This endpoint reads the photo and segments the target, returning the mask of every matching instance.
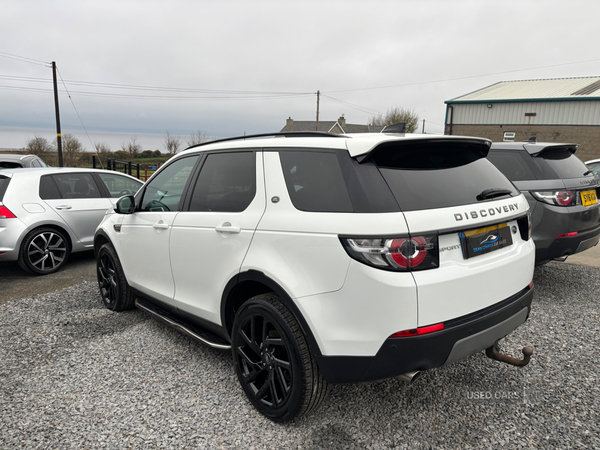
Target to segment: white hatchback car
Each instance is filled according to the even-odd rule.
[[[323,133],[284,134],[224,140],[190,148],[168,161],[135,196],[122,197],[101,223],[95,237],[99,286],[105,307],[117,311],[137,306],[214,348],[231,349],[238,378],[251,403],[270,419],[285,422],[308,412],[323,400],[328,383],[369,381],[397,376],[412,380],[419,371],[448,364],[484,349],[488,349],[527,320],[533,295],[534,246],[530,236],[529,205],[523,196],[486,158],[491,142],[468,137],[388,134],[335,135]]]
[[[107,211],[120,196],[137,192],[142,182],[128,175],[99,169],[65,168],[16,168],[0,170],[0,261],[18,261],[22,268],[36,275],[45,275],[55,272],[61,268],[66,261],[70,253],[92,249],[94,232]]]

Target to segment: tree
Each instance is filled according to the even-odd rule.
[[[42,158],[43,159],[44,154],[51,150],[51,146],[48,140],[37,134],[34,138],[28,140],[27,144],[25,149],[28,154],[33,154]]]
[[[165,138],[165,147],[169,155],[173,155],[177,153],[181,144],[181,140],[179,136],[175,135],[171,135],[169,131],[167,129]]]
[[[64,167],[75,167],[77,163],[80,158],[80,154],[85,150],[83,146],[80,142],[74,135],[70,134],[63,134],[61,140],[62,145],[63,163]],[[53,147],[57,150],[57,142],[55,139],[53,142]]]
[[[190,137],[187,141],[188,146],[191,146],[198,145],[209,140],[208,139],[207,140],[206,133],[199,129],[196,131],[191,133]]]
[[[131,160],[135,159],[141,151],[142,147],[137,142],[137,136],[133,135],[129,142],[122,142],[120,151],[127,155],[127,159]]]
[[[381,114],[374,116],[370,119],[368,124],[371,126],[386,126],[401,122],[405,122],[405,129],[407,133],[412,133],[417,130],[419,122],[419,116],[414,110],[410,110],[406,108],[393,107],[388,109],[385,115]]]

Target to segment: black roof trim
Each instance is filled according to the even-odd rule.
[[[189,147],[184,150],[186,150],[203,146],[211,144],[218,143],[233,141],[242,140],[265,137],[324,137],[347,138],[347,136],[339,134],[326,132],[321,132],[316,131],[312,132],[284,132],[268,133],[249,135],[235,137],[229,138],[225,138],[206,142],[194,145]]]

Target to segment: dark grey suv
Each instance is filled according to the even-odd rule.
[[[600,191],[600,182],[583,162],[575,156],[578,144],[540,143],[530,141],[521,143],[509,142],[501,142],[493,143],[487,158],[498,168],[521,190],[528,200],[532,217],[532,233],[536,248],[536,265],[552,260],[565,260],[567,256],[583,251],[597,244],[600,239],[600,205],[597,200],[597,196]]]

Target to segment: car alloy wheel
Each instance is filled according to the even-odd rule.
[[[37,274],[44,275],[56,272],[64,264],[68,257],[70,252],[68,243],[63,233],[55,229],[49,228],[40,228],[29,233],[24,240],[21,249],[19,257],[19,263],[24,269]]]
[[[286,422],[307,413],[320,404],[326,393],[327,385],[310,353],[305,339],[294,317],[275,295],[263,294],[248,300],[237,312],[233,328],[232,349],[236,371],[239,380],[247,396],[257,410],[272,420],[280,422]]]
[[[134,305],[135,298],[128,285],[120,262],[111,244],[104,244],[98,252],[96,260],[97,276],[101,295],[105,308],[115,311],[121,311],[131,309]]]

